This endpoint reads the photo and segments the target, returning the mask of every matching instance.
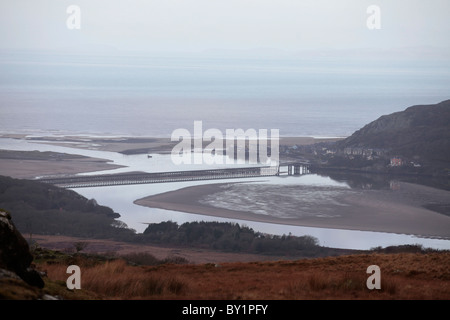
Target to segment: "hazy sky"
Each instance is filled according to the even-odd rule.
[[[432,46],[439,53],[439,47],[448,47],[450,43],[449,0],[338,0],[131,0],[3,0],[0,4],[0,48],[29,49],[50,49],[89,50],[102,47],[123,50],[166,51],[243,50],[265,49],[294,51],[307,50],[370,48],[388,50],[395,48]],[[69,30],[65,24],[69,16],[65,11],[69,5],[77,5],[81,10],[81,30]],[[366,11],[369,5],[378,5],[381,10],[381,30],[369,30],[365,24],[369,15]]]

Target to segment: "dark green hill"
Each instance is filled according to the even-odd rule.
[[[88,199],[71,190],[67,190],[37,181],[15,179],[8,177],[0,176],[0,208],[12,213],[13,218],[18,230],[23,233],[44,234],[58,234],[74,236],[100,238],[122,235],[127,236],[134,235],[133,231],[125,228],[121,222],[114,219],[121,216],[108,207],[100,205],[93,199]]]
[[[450,166],[450,99],[433,105],[418,105],[410,107],[403,111],[394,113],[389,115],[385,115],[361,128],[349,137],[337,143],[337,147],[341,149],[348,148],[374,148],[385,149],[389,155],[397,155],[409,158],[420,162],[424,162],[439,166]]]

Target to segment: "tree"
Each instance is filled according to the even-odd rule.
[[[76,251],[76,253],[78,253],[85,249],[89,244],[88,242],[76,242],[75,244],[74,242],[74,247]]]

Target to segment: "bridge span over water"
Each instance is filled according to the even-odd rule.
[[[245,178],[285,175],[303,175],[309,173],[309,163],[297,162],[299,163],[288,163],[275,166],[244,167],[236,168],[215,169],[184,171],[160,172],[147,173],[145,172],[132,173],[112,174],[82,175],[47,178],[41,178],[38,181],[66,188],[100,187],[111,186],[140,184],[161,183],[188,181]],[[282,168],[286,168],[284,172]]]

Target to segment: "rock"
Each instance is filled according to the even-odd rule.
[[[30,252],[28,244],[12,222],[10,214],[1,210],[0,211],[0,268],[12,271],[28,284],[40,288],[44,288],[44,282],[37,271],[30,267],[33,257]]]
[[[42,295],[42,290],[28,284],[23,280],[15,273],[11,271],[4,269],[0,268],[0,300],[35,300],[39,299]]]
[[[18,279],[19,281],[20,277],[18,276],[14,272],[4,269],[0,268],[0,280],[5,279]]]
[[[61,298],[57,296],[53,296],[48,294],[44,294],[41,298],[43,300],[61,300]]]

